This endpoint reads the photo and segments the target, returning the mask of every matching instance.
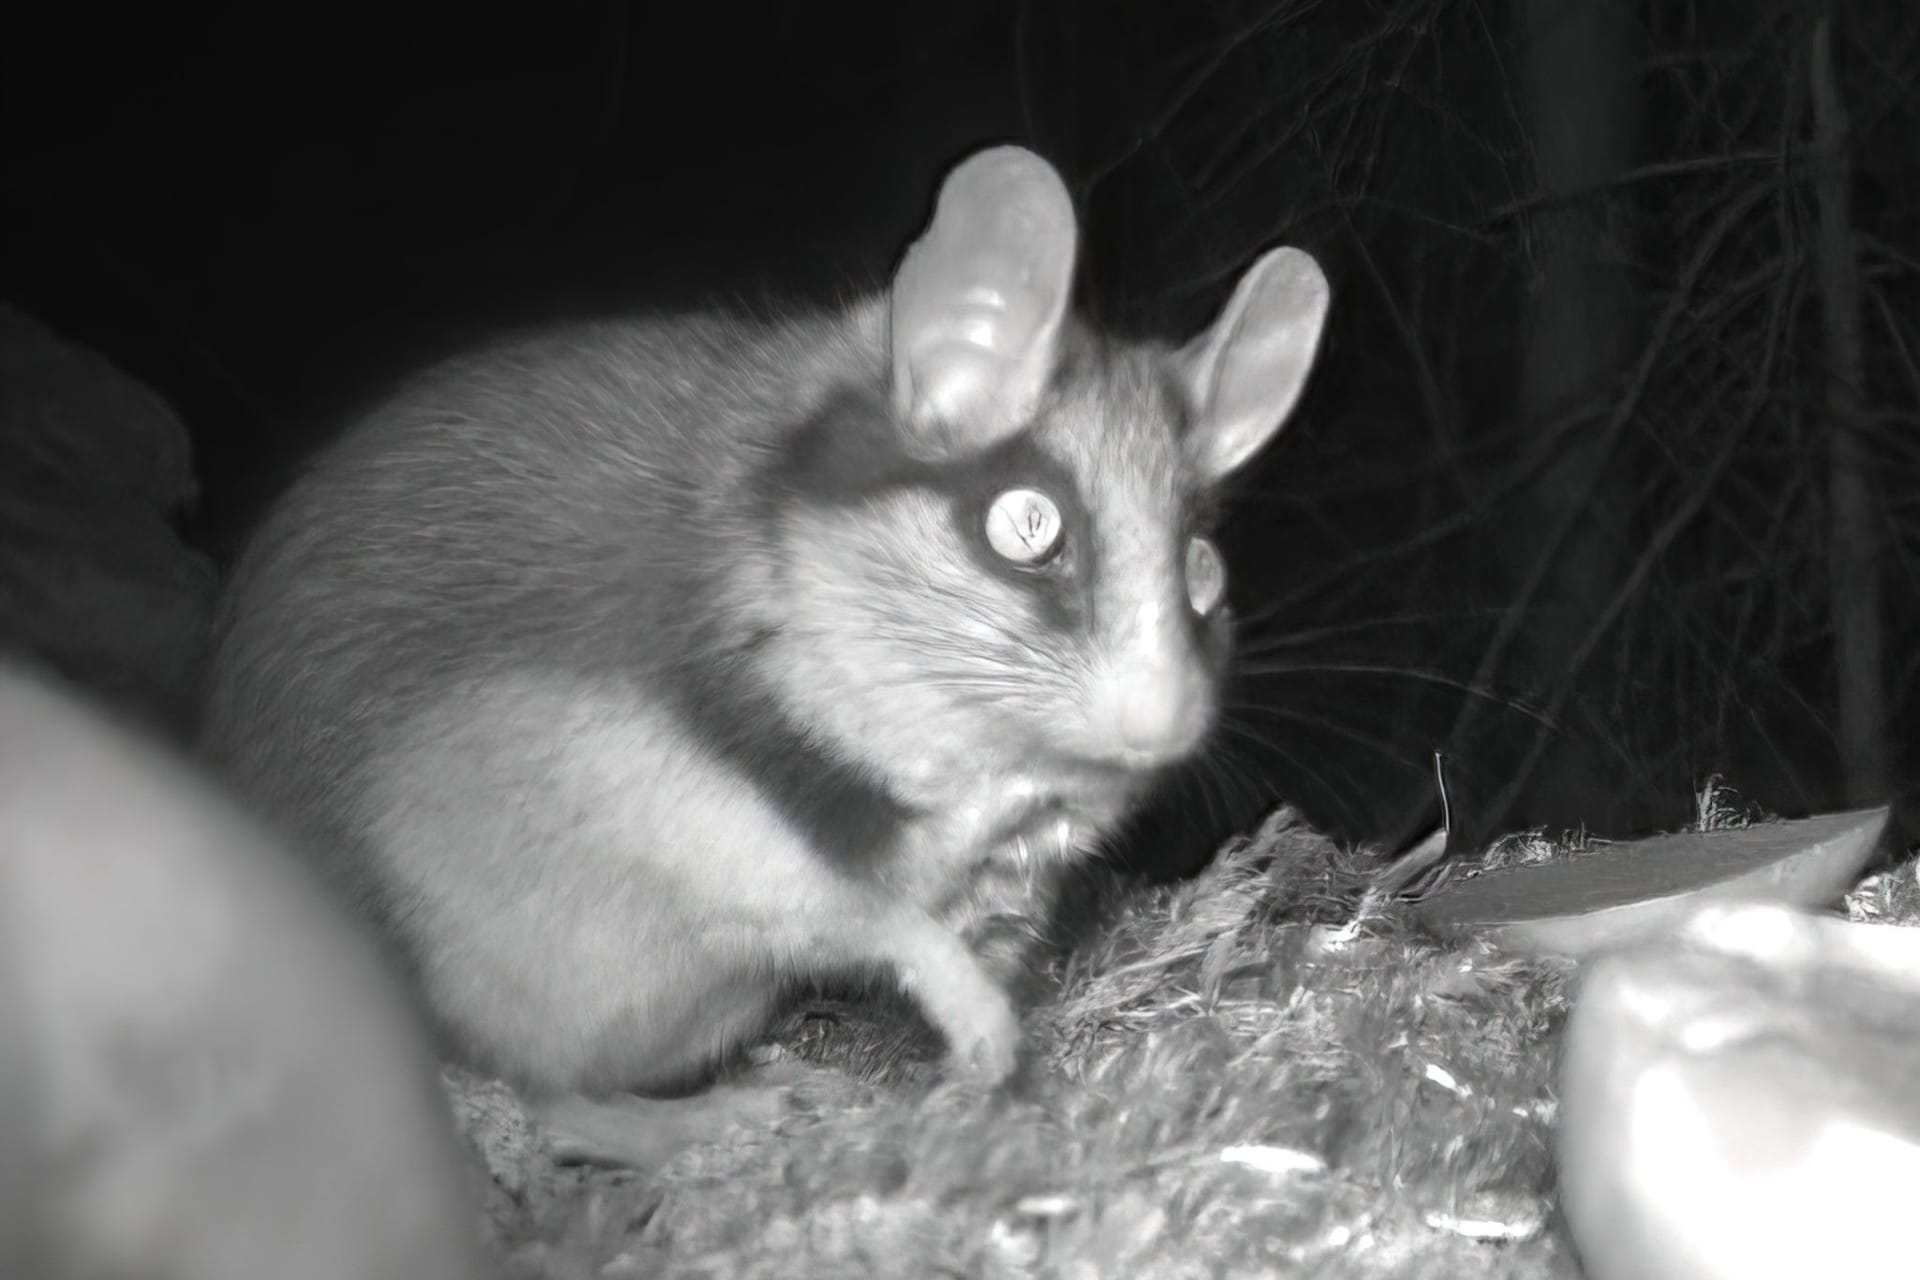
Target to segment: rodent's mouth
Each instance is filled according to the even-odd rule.
[[[1103,765],[1054,776],[1033,794],[1031,801],[1005,827],[1005,839],[1025,836],[1044,844],[1069,838],[1058,835],[1056,828],[1070,829],[1074,842],[1107,828],[1126,811],[1134,799],[1142,793],[1142,775]]]
[[[1135,755],[1117,753],[1108,757],[1075,756],[1063,762],[1058,772],[1060,781],[1057,791],[1064,797],[1085,794],[1123,793],[1129,795],[1143,791],[1172,766],[1167,761],[1146,753]]]
[[[1064,804],[1056,802],[1038,806],[1005,826],[993,844],[1000,849],[1010,851],[1023,862],[1067,857],[1081,850],[1102,824],[1070,811]]]

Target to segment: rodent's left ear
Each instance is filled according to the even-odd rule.
[[[933,451],[986,447],[1023,426],[1033,415],[1057,364],[1060,335],[1069,301],[1077,244],[1077,228],[1071,199],[1056,171],[1038,156],[1019,147],[1001,146],[978,152],[957,166],[942,185],[931,224],[905,255],[892,283],[890,317],[894,407],[917,441]]]
[[[1196,413],[1185,446],[1192,464],[1208,482],[1216,482],[1244,465],[1266,445],[1288,418],[1304,387],[1317,353],[1330,301],[1329,284],[1314,258],[1302,250],[1284,246],[1267,252],[1245,274],[1223,311],[1210,328],[1180,350],[1176,359]]]

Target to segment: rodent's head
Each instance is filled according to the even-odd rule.
[[[1281,247],[1252,266],[1211,328],[1180,349],[1109,343],[1084,330],[1068,314],[1077,236],[1071,200],[1053,169],[1027,151],[997,147],[967,159],[945,181],[931,225],[902,261],[886,301],[891,360],[886,396],[853,387],[819,411],[783,458],[774,513],[779,683],[838,747],[906,781],[963,770],[1061,787],[1088,775],[1134,779],[1190,756],[1213,724],[1230,643],[1224,563],[1209,535],[1219,485],[1260,451],[1293,409],[1315,356],[1329,299],[1325,278],[1308,254]]]

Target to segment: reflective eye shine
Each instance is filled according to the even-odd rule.
[[[1224,563],[1218,551],[1209,540],[1194,536],[1188,541],[1184,570],[1190,605],[1195,614],[1205,617],[1220,604],[1225,592],[1226,578]]]
[[[987,540],[996,553],[1017,565],[1039,565],[1059,551],[1064,532],[1060,512],[1054,501],[1041,491],[1015,487],[998,495],[989,508],[986,519]]]

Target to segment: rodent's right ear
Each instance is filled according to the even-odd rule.
[[[1317,356],[1330,303],[1330,287],[1317,261],[1303,250],[1284,246],[1268,251],[1247,271],[1216,322],[1179,353],[1178,361],[1196,412],[1185,447],[1200,475],[1211,484],[1244,466],[1281,429],[1297,404]]]
[[[1070,196],[1055,170],[1040,157],[1019,147],[1003,146],[980,151],[958,165],[943,183],[930,226],[907,252],[892,282],[890,320],[893,404],[916,443],[933,452],[984,448],[1019,428],[1032,417],[1055,369],[1077,252],[1077,226]]]

